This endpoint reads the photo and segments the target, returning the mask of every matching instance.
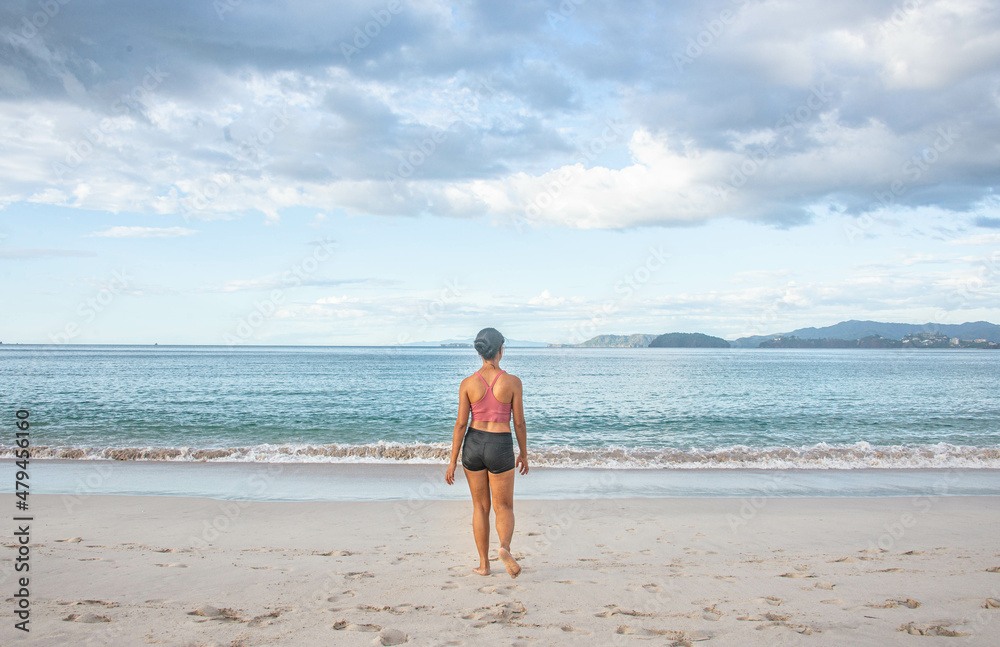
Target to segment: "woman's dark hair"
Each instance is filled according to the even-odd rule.
[[[502,334],[494,328],[489,327],[481,330],[478,334],[475,340],[474,345],[479,355],[486,360],[490,360],[496,356],[505,340]]]

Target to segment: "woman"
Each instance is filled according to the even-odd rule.
[[[525,424],[522,400],[522,384],[520,379],[500,369],[499,363],[503,355],[504,337],[495,328],[485,328],[476,336],[475,347],[484,363],[475,374],[464,379],[460,385],[458,418],[455,424],[450,464],[446,472],[446,483],[452,484],[461,446],[463,466],[473,499],[473,530],[481,564],[473,571],[484,576],[490,574],[489,553],[490,530],[489,523],[491,506],[496,514],[496,529],[500,540],[499,557],[511,578],[517,578],[522,569],[509,551],[514,527],[513,504],[514,468],[518,467],[521,475],[528,474]],[[515,461],[510,426],[512,414],[519,447],[519,454]],[[471,427],[469,423],[470,410],[472,415]]]

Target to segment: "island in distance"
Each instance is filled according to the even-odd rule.
[[[1000,325],[982,321],[959,324],[908,324],[850,320],[822,328],[804,328],[789,332],[739,338],[731,342],[721,338],[699,333],[681,333],[677,332],[662,334],[599,335],[579,344],[547,344],[548,347],[594,348],[599,347],[622,348],[807,348],[850,348],[873,349],[883,348],[944,349],[1000,349]]]
[[[590,347],[637,348],[642,347],[657,348],[730,348],[730,343],[724,339],[699,333],[687,333],[674,332],[663,334],[599,335],[579,344],[548,344],[549,347],[570,347],[583,348]]]

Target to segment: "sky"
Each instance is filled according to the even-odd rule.
[[[183,0],[13,0],[0,5],[0,337],[2,343],[269,344],[393,344],[469,338],[488,325],[517,340],[576,344],[598,334],[700,332],[730,339],[856,319],[916,323],[1000,320],[1000,3],[973,0],[628,2],[585,0],[494,2]]]

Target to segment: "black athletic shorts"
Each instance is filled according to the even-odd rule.
[[[479,430],[469,427],[465,436],[462,451],[462,463],[465,468],[471,471],[480,471],[487,468],[490,473],[497,474],[513,469],[516,463],[514,454],[512,434],[508,433],[496,433]]]

